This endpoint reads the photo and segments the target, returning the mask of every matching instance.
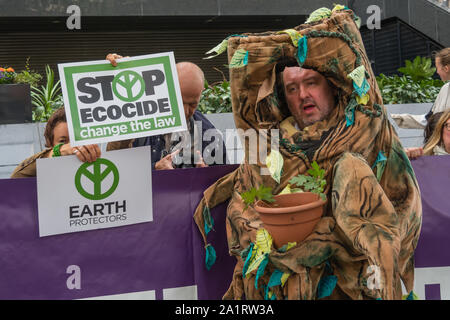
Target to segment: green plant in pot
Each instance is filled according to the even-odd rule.
[[[315,226],[322,216],[326,201],[326,197],[323,192],[326,185],[326,180],[324,179],[325,171],[319,167],[317,163],[313,161],[312,168],[307,171],[308,175],[298,175],[292,178],[289,182],[286,193],[283,192],[278,195],[272,195],[272,189],[269,187],[261,186],[257,189],[253,188],[248,191],[241,194],[246,206],[251,205],[259,214],[264,226],[272,236],[274,245],[277,249],[288,243],[293,242],[299,243],[304,240],[307,236],[311,234]]]

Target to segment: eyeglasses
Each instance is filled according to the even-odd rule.
[[[448,131],[450,131],[450,123],[445,123],[444,126],[444,128]]]

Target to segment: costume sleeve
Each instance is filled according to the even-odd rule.
[[[36,175],[36,160],[40,158],[45,158],[52,149],[48,148],[26,159],[19,164],[15,169],[12,174],[10,178],[22,178],[35,177]]]
[[[121,149],[131,148],[134,141],[134,139],[127,139],[129,140],[125,140],[110,142],[107,144],[106,151],[120,150]]]

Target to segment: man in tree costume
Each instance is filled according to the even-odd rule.
[[[280,129],[279,150],[282,168],[271,175],[263,174],[267,168],[265,162],[260,160],[255,164],[250,164],[251,153],[249,145],[245,144],[246,158],[238,169],[219,180],[206,190],[194,216],[205,243],[207,269],[215,262],[214,244],[207,241],[207,236],[214,224],[209,210],[218,204],[230,199],[226,221],[229,252],[237,258],[234,274],[224,299],[402,299],[401,280],[411,297],[414,281],[414,253],[420,233],[422,212],[419,188],[412,167],[394,130],[390,123],[352,11],[342,6],[337,6],[332,10],[322,8],[312,14],[306,24],[284,31],[232,36],[222,43],[222,48],[226,43],[228,50],[233,110],[236,126],[240,129],[265,129],[269,156],[275,154],[270,133],[272,129]],[[259,215],[251,206],[246,209],[240,193],[262,186],[271,187],[274,195],[285,191],[291,177],[306,173],[315,160],[325,170],[327,203],[324,214],[313,231],[304,241],[279,248],[272,247],[270,240],[264,243],[270,249],[262,250],[260,239],[266,235]],[[334,106],[326,117],[306,125],[286,112],[286,100],[279,88],[284,69],[282,62],[293,57],[301,68],[314,70],[324,76],[333,90]]]

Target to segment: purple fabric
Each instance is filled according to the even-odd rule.
[[[236,165],[153,172],[153,194],[154,222],[129,226],[39,238],[38,225],[36,179],[0,180],[0,299],[73,299],[151,290],[156,290],[156,299],[162,299],[162,289],[197,285],[199,299],[221,299],[231,280],[235,261],[228,253],[225,230],[226,202],[210,211],[215,221],[215,230],[208,235],[208,242],[213,245],[217,253],[217,261],[209,272],[205,267],[205,252],[202,238],[192,218],[193,213],[205,189],[219,178],[234,170]],[[431,267],[450,266],[450,252],[442,244],[450,243],[450,187],[450,156],[421,157],[412,163],[421,190],[423,209],[423,224],[416,254],[416,267]],[[68,290],[65,283],[70,275],[65,272],[69,265],[78,265],[81,269],[81,290]],[[427,286],[426,297],[432,299],[440,297],[439,288]]]
[[[431,267],[450,266],[450,250],[447,250],[445,244],[450,243],[450,160],[450,156],[425,156],[411,162],[418,181],[421,193],[423,218],[421,234],[415,254],[415,267]]]
[[[238,166],[228,165],[208,168],[153,172],[153,222],[129,226],[75,233],[39,238],[38,225],[36,179],[0,180],[0,213],[2,220],[0,226],[0,299],[74,299],[141,291],[156,290],[156,299],[162,299],[162,289],[197,285],[198,299],[220,299],[229,286],[234,266],[234,258],[230,257],[227,250],[225,230],[225,217],[226,203],[212,210],[211,214],[215,220],[215,232],[211,232],[208,238],[216,249],[218,257],[216,265],[208,272],[205,267],[205,251],[199,231],[193,220],[193,213],[205,189],[219,178],[234,170]],[[70,274],[65,273],[69,265],[78,265],[81,270],[81,290],[67,290],[66,282]]]
[[[425,299],[428,300],[441,300],[440,288],[440,284],[431,284],[429,285],[425,285]]]

